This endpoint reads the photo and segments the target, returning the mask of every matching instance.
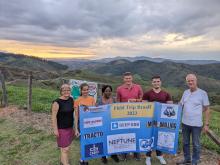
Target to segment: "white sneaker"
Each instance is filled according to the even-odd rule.
[[[162,165],[166,165],[166,162],[164,158],[162,157],[164,156],[156,156],[158,160],[159,160]]]
[[[146,157],[146,162],[145,160],[146,165],[151,165],[151,157]]]

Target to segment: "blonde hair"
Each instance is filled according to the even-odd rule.
[[[60,95],[64,89],[69,88],[67,89],[71,90],[71,88],[69,84],[62,84],[60,88]]]

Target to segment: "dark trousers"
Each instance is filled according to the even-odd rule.
[[[183,143],[184,159],[188,161],[190,161],[191,160],[190,149],[190,136],[192,135],[193,152],[192,156],[192,162],[197,164],[200,158],[200,149],[201,147],[200,142],[200,138],[202,127],[189,126],[189,125],[182,124],[182,129]]]
[[[162,156],[162,152],[158,150],[156,150],[156,155],[158,156]],[[152,151],[150,151],[146,153],[147,158],[148,157],[151,157]]]

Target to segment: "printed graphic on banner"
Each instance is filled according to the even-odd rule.
[[[86,133],[83,135],[84,139],[88,139],[101,137],[105,134],[102,132],[93,132],[91,133]]]
[[[121,121],[111,122],[111,130],[115,130],[126,129],[135,129],[140,128],[140,121],[138,120],[133,120],[129,121]]]
[[[153,146],[154,142],[154,137],[153,137],[149,139],[139,139],[139,147],[140,151],[150,151]]]
[[[162,104],[161,113],[161,118],[172,119],[177,119],[178,110],[178,106],[176,105],[166,104]]]
[[[92,118],[85,118],[83,121],[83,126],[84,128],[88,128],[102,126],[103,124],[103,118],[101,117],[96,117]]]
[[[157,144],[159,147],[163,147],[171,149],[174,149],[175,137],[175,133],[171,132],[166,132],[158,131],[158,139]]]
[[[81,135],[80,138],[81,152],[80,152],[82,160],[88,160],[104,156],[109,156],[113,154],[118,154],[126,152],[147,152],[156,149],[160,150],[164,153],[172,154],[176,154],[178,147],[178,138],[181,116],[181,107],[177,105],[167,104],[162,104],[157,102],[151,103],[150,102],[146,103],[119,103],[94,107],[87,107],[85,111],[82,106],[79,114],[80,120],[80,131]]]
[[[165,128],[172,129],[176,129],[177,125],[175,122],[164,122],[160,121],[162,122],[157,122],[157,127],[160,128]]]
[[[119,134],[111,135],[107,136],[107,148],[108,154],[119,152],[135,151],[136,149],[136,138],[135,133],[129,133],[127,134]]]
[[[97,97],[97,90],[98,86],[97,83],[93,82],[89,82],[82,80],[80,80],[70,79],[69,82],[71,89],[71,95],[73,96],[74,100],[77,99],[80,95],[80,85],[83,83],[87,83],[89,86],[89,95],[94,97],[96,101]]]
[[[111,117],[114,118],[121,118],[138,117],[153,117],[154,111],[154,103],[146,102],[144,103],[128,103],[112,104],[111,107]]]
[[[100,155],[104,154],[103,153],[103,143],[94,143],[96,144],[91,144],[85,145],[85,157],[88,157],[86,158],[91,157],[92,157]]]

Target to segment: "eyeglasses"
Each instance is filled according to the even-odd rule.
[[[62,92],[69,92],[71,90],[62,90]]]

